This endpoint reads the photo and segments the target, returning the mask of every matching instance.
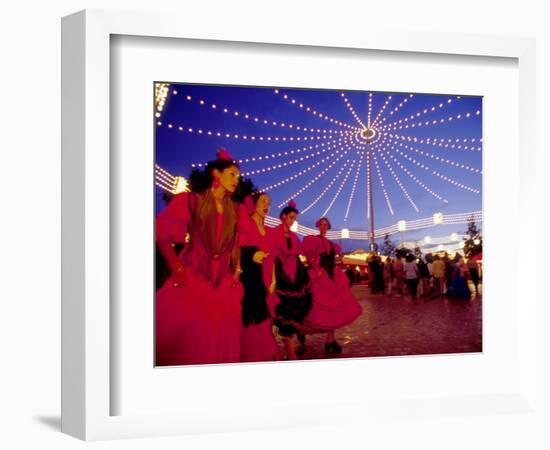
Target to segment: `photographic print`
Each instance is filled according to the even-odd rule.
[[[158,81],[154,85],[152,114],[155,130],[155,235],[156,241],[155,366],[167,366],[481,352],[482,346],[483,213],[482,208],[482,97],[446,94],[210,85]]]

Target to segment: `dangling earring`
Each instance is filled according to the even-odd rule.
[[[216,189],[220,187],[220,183],[219,179],[215,178],[213,182],[212,187],[214,189]]]

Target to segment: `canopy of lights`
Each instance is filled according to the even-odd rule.
[[[437,249],[458,248],[468,221],[474,220],[479,226],[482,222],[482,99],[477,96],[368,92],[262,87],[246,87],[155,83],[155,178],[157,189],[157,212],[165,206],[161,199],[162,191],[177,193],[187,189],[187,177],[192,169],[202,169],[220,147],[227,148],[240,167],[242,176],[251,179],[258,188],[270,195],[272,204],[267,226],[279,225],[278,213],[291,199],[297,203],[300,214],[295,229],[301,235],[316,234],[314,224],[319,217],[328,216],[332,225],[328,238],[359,242],[369,240],[372,227],[374,240],[397,234],[403,246],[406,240]]]

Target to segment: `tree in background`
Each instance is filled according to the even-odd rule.
[[[478,229],[473,216],[468,219],[468,228],[466,232],[468,236],[468,238],[464,240],[464,255],[468,258],[482,253],[482,245],[483,241],[482,237],[481,230]]]
[[[381,253],[386,256],[394,256],[396,249],[396,248],[393,242],[391,241],[388,233],[386,233],[384,237],[384,239],[381,250]]]

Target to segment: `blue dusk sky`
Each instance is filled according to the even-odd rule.
[[[163,109],[155,114],[155,142],[156,164],[173,175],[188,177],[193,167],[214,158],[217,148],[226,148],[236,160],[240,160],[241,173],[270,194],[272,201],[270,215],[277,217],[282,206],[292,197],[302,212],[298,219],[301,224],[312,227],[318,218],[326,214],[335,229],[347,228],[364,231],[368,230],[367,149],[371,150],[372,185],[375,229],[390,226],[401,220],[409,221],[429,217],[438,212],[450,214],[482,210],[482,97],[462,96],[459,92],[443,94],[368,92],[267,87],[246,87],[199,85],[171,83]],[[427,235],[434,237],[465,232],[467,224],[436,226],[406,233],[405,240],[421,239]],[[157,212],[163,208],[162,190],[157,186]],[[398,244],[400,235],[393,235],[392,240]]]

